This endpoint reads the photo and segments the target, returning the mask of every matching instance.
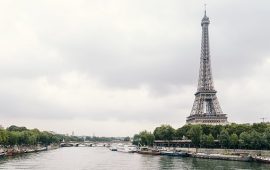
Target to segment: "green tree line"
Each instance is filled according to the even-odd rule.
[[[73,140],[77,140],[77,138],[75,137],[71,137],[63,135],[51,133],[51,132],[44,131],[40,131],[37,129],[28,129],[25,127],[20,127],[13,125],[5,129],[1,128],[0,131],[0,145],[3,146],[25,145],[35,145],[40,144],[46,146],[52,143],[59,143],[64,140],[67,141]]]
[[[166,141],[174,140],[178,140],[189,139],[195,147],[214,148],[221,148],[244,149],[261,149],[270,150],[270,123],[239,124],[233,123],[226,125],[193,125],[189,124],[185,125],[181,128],[175,129],[169,125],[163,125],[159,127],[155,128],[153,133],[145,131],[140,132],[139,134],[135,134],[133,138],[133,143],[136,144],[140,143],[142,145],[153,145],[154,140],[168,140]]]
[[[93,137],[89,136],[86,136],[85,139],[86,141],[97,142],[110,142],[119,140],[119,138],[113,137],[103,137],[91,136]],[[128,137],[127,136],[124,140],[127,139],[128,141],[130,140],[126,138],[130,138]]]

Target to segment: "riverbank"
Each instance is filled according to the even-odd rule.
[[[223,160],[238,161],[253,162],[270,163],[270,150],[253,150],[233,149],[219,149],[199,148],[172,148],[166,148],[169,150],[179,150],[183,151],[188,152],[190,156],[195,158],[212,159]]]
[[[197,153],[193,153],[189,154],[191,156],[189,157],[197,158],[208,159],[221,160],[234,161],[251,162],[253,161],[253,157],[249,155],[227,155],[217,154],[213,154]]]
[[[59,148],[59,145],[53,145],[43,146],[39,145],[37,146],[21,146],[5,147],[0,147],[0,157],[12,156],[16,156],[17,155],[30,153],[37,152],[45,151]]]
[[[210,154],[214,154],[231,155],[248,155],[255,156],[270,157],[270,150],[253,150],[235,149],[222,149],[204,148],[179,148],[181,147],[175,149],[180,150],[182,150],[183,151],[197,153],[195,152],[201,153]]]

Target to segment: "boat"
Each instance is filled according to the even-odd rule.
[[[243,156],[231,155],[215,154],[198,153],[193,153],[191,156],[196,158],[211,159],[223,160],[238,161],[243,161],[248,162],[252,161],[252,157],[248,155],[249,156]]]
[[[108,148],[112,151],[117,151],[117,146],[116,145],[112,145]]]
[[[33,149],[26,149],[25,148],[24,153],[30,153],[37,152]]]
[[[89,147],[93,147],[93,143],[85,143],[85,145]]]
[[[161,155],[172,156],[187,157],[189,156],[187,152],[179,151],[160,151],[160,153]]]
[[[140,147],[140,149],[136,152],[140,154],[155,155],[160,155],[160,151],[159,150],[147,147]]]
[[[0,158],[5,156],[6,154],[3,149],[0,149]]]
[[[73,147],[73,144],[69,143],[60,143],[60,147]]]
[[[36,148],[36,152],[42,151],[46,151],[47,149],[47,147],[42,147],[37,149]]]
[[[86,147],[88,145],[82,144],[78,144],[78,147]]]
[[[270,157],[254,156],[256,157],[253,157],[253,160],[257,162],[268,163],[270,164]]]
[[[117,146],[117,151],[120,152],[133,153],[137,151],[137,147],[134,145],[126,145],[120,144],[118,145]]]
[[[103,143],[99,143],[95,145],[97,146],[95,147],[105,147],[107,145]]]
[[[0,153],[0,158],[5,156],[6,154],[3,152]]]
[[[11,149],[7,149],[6,155],[9,156],[13,156],[18,154],[21,152],[16,148],[11,148],[13,149],[9,148]]]

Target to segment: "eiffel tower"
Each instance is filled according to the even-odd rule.
[[[204,16],[201,22],[202,30],[201,52],[199,77],[197,91],[195,94],[195,100],[190,114],[187,118],[186,122],[192,124],[211,124],[215,125],[220,124],[227,124],[227,118],[226,114],[223,114],[216,95],[217,91],[214,88],[212,75],[211,68],[210,51],[209,46],[209,38],[208,27],[210,23],[209,19],[206,15],[206,9],[204,15]]]

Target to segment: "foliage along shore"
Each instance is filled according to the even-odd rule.
[[[0,131],[0,146],[4,147],[4,148],[8,147],[19,146],[35,146],[39,145],[43,146],[47,146],[51,144],[57,144],[64,140],[69,141],[73,139],[74,137],[67,136],[60,134],[56,134],[52,132],[45,131],[41,131],[37,129],[28,129],[25,127],[20,127],[13,125],[12,126],[5,128],[7,129],[1,128]]]
[[[87,136],[82,137],[76,136],[70,136],[61,134],[57,134],[53,132],[43,131],[41,131],[37,129],[28,129],[25,127],[20,127],[13,125],[12,126],[5,128],[7,129],[1,128],[0,129],[0,147],[6,148],[11,147],[17,146],[20,147],[27,146],[31,146],[33,147],[38,145],[43,146],[47,146],[53,144],[59,144],[64,141],[65,142],[81,142],[85,141],[96,142],[101,142],[122,141],[130,141],[130,137],[103,137],[91,136],[93,137]]]
[[[176,129],[172,128],[170,125],[162,125],[156,128],[153,133],[146,131],[146,130],[134,135],[133,140],[133,144],[136,144],[152,146],[155,140],[166,140],[168,141],[173,140],[177,140],[190,139],[194,147],[209,148],[215,148],[238,149],[245,149],[266,150],[270,150],[270,123],[239,124],[234,123],[226,125],[195,125],[187,124],[180,128]],[[215,141],[218,141],[218,145],[215,144]]]
[[[53,132],[42,131],[44,132],[37,130],[39,129],[28,129],[25,127],[20,127],[13,125],[5,129],[4,128],[0,128],[0,157],[7,156],[12,156],[20,154],[27,153],[43,151],[49,149],[53,149],[58,148],[60,142],[65,138],[67,138],[66,136],[52,133]]]

